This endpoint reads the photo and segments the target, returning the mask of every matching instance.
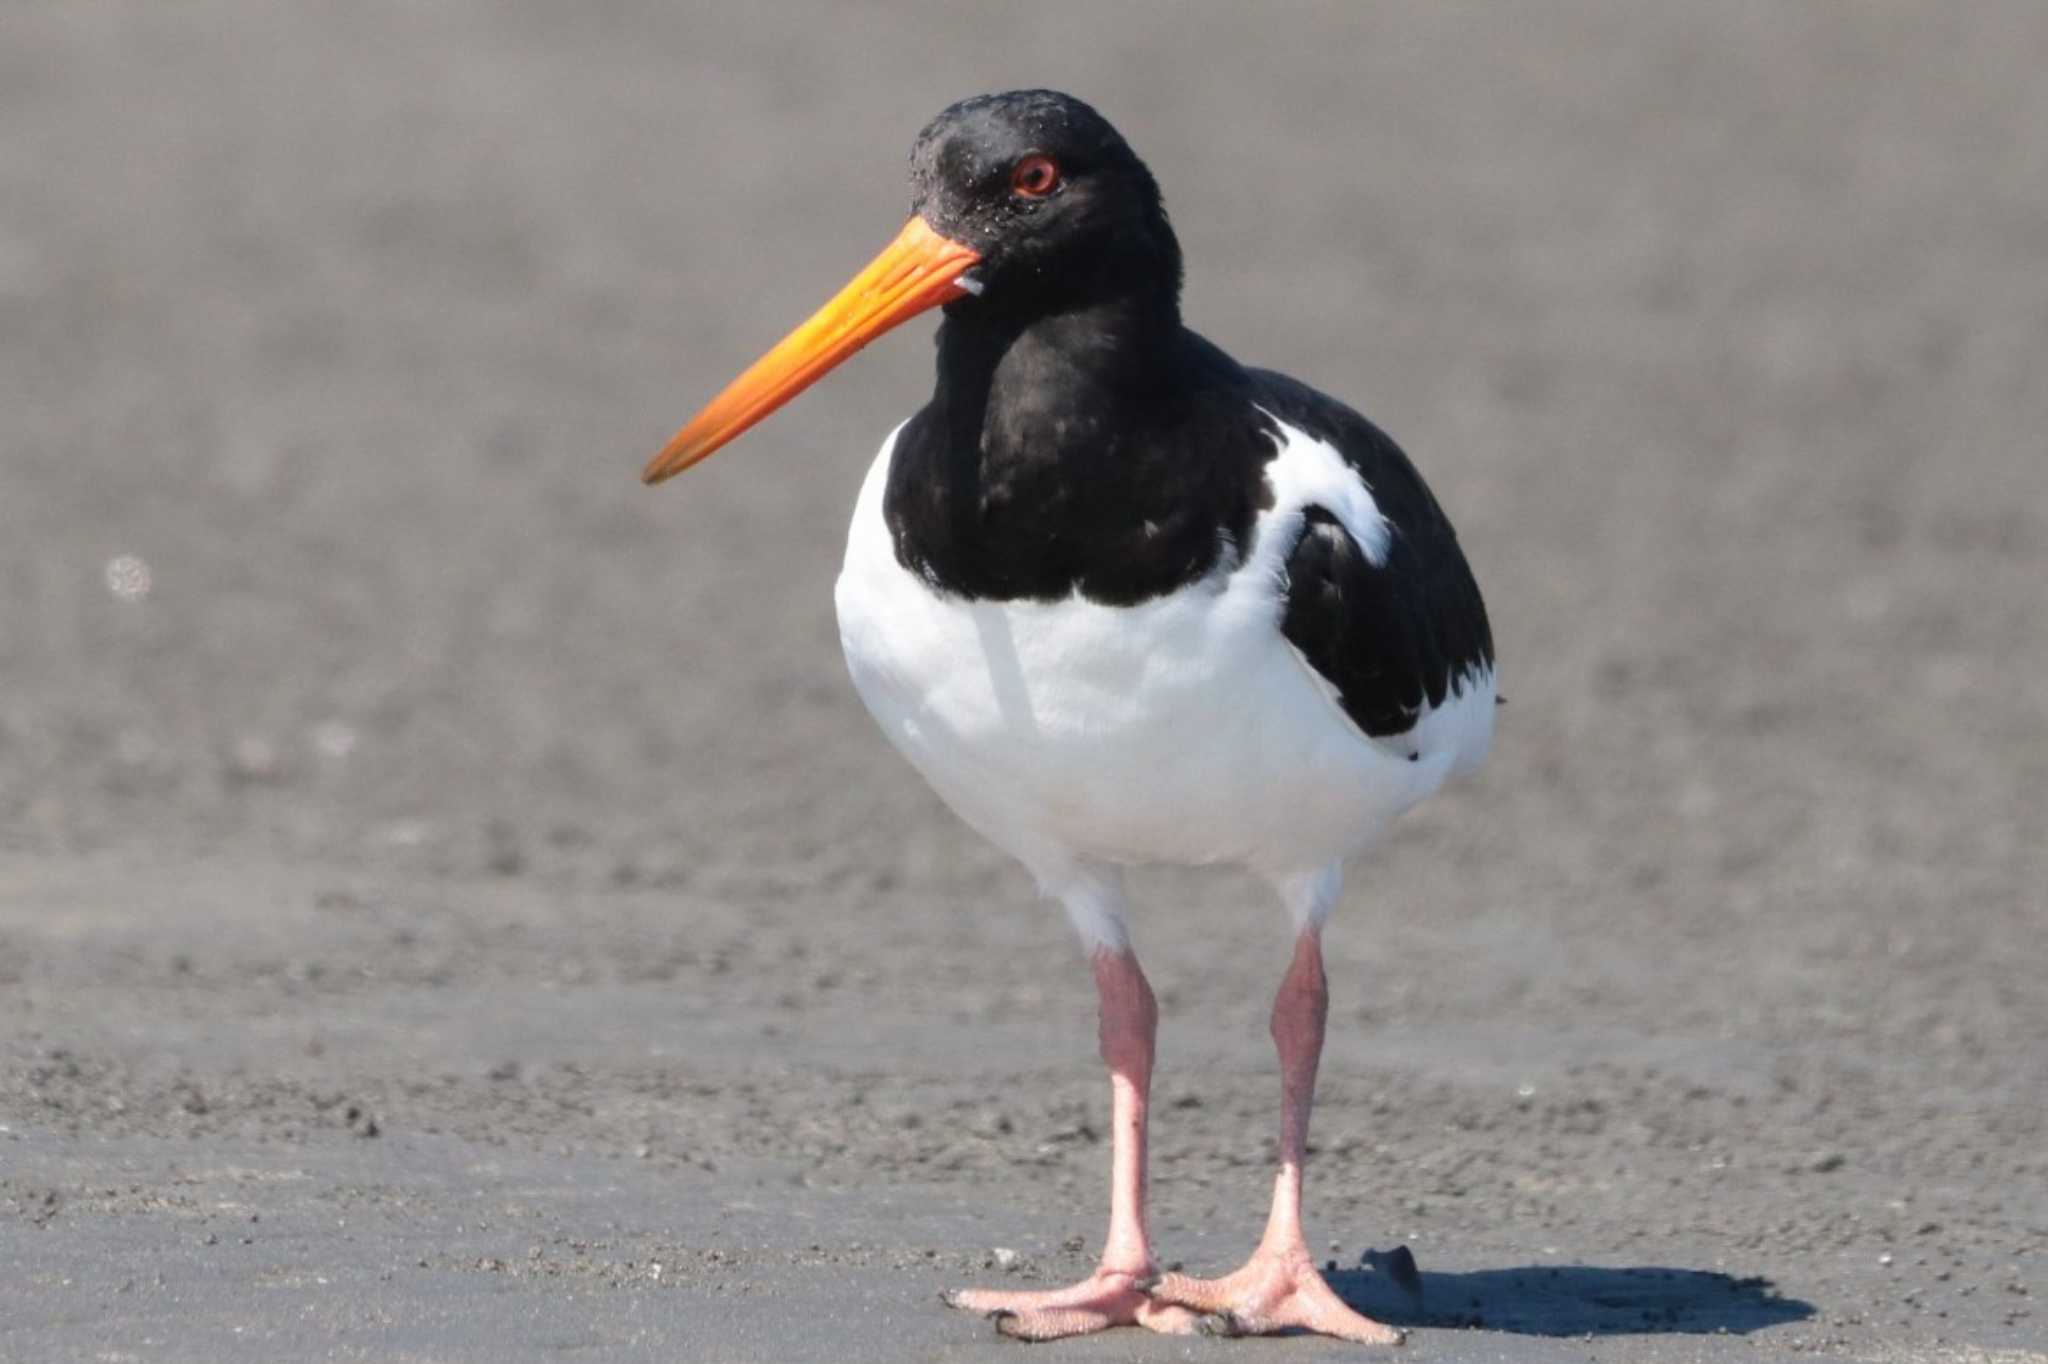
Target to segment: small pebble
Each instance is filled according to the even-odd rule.
[[[267,738],[252,734],[242,736],[235,741],[226,765],[227,774],[236,781],[252,784],[276,782],[284,776],[283,760],[276,747]]]
[[[313,747],[325,758],[337,761],[348,758],[360,742],[358,732],[346,723],[338,719],[329,719],[320,722],[311,729],[309,737]]]
[[[107,589],[116,599],[125,602],[137,602],[148,596],[153,587],[153,574],[148,564],[137,556],[124,554],[109,560],[105,566],[104,577]]]

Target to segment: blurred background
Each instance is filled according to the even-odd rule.
[[[1243,360],[1291,372],[1367,411],[1409,449],[1455,520],[1492,608],[1509,705],[1489,770],[1412,816],[1339,915],[1337,1073],[1447,1085],[1412,1118],[1360,1108],[1356,1128],[1437,1133],[1460,1103],[1511,1114],[1516,1084],[1606,1058],[1614,1094],[1779,1095],[1737,1121],[1649,1123],[1673,1142],[1657,1178],[1692,1263],[1776,1241],[1777,1183],[1728,1204],[1698,1155],[1741,1124],[1776,1179],[1837,1155],[1872,1182],[1794,1221],[1874,1265],[1875,1224],[1966,1223],[1987,1262],[2039,1264],[2048,804],[2048,12],[2037,5],[785,5],[26,1],[0,13],[0,1016],[7,1048],[0,1114],[75,1136],[319,1140],[299,1095],[338,1085],[403,1127],[402,1074],[447,1070],[451,1097],[409,1101],[459,1137],[493,1069],[575,1057],[596,1093],[576,1142],[689,1162],[761,1143],[826,1178],[903,1155],[898,1180],[945,1191],[971,1175],[1035,1207],[1052,1183],[1092,1238],[1100,1159],[1092,1138],[1040,1165],[1028,1113],[971,1141],[832,1124],[851,1091],[910,1073],[979,1114],[1022,1064],[1048,1067],[1052,1107],[1095,1103],[1088,991],[1055,912],[947,814],[871,728],[840,665],[830,591],[855,490],[882,435],[929,391],[927,325],[890,337],[728,453],[655,492],[639,466],[701,401],[857,269],[902,221],[909,140],[947,102],[988,89],[1052,84],[1097,104],[1156,170],[1187,253],[1189,323]],[[1262,1014],[1281,951],[1230,878],[1148,877],[1137,928],[1186,1051],[1246,1080],[1245,1105],[1187,1117],[1181,1173],[1241,1150],[1251,1190],[1267,1130]],[[1559,1137],[1545,1196],[1519,1166],[1476,1177],[1473,1222],[1589,1256],[1628,1244],[1647,1185],[1581,1185],[1587,1149]],[[1366,1221],[1404,1166],[1359,1148],[1356,1209]],[[711,1040],[789,1095],[733,1099]],[[85,1061],[73,1097],[31,1079],[53,1046]],[[927,1075],[912,1058],[933,1021],[973,1022]],[[1256,1210],[1167,1192],[1166,1214],[1190,1225]],[[1814,1099],[1813,1076],[1863,1096],[1865,1122]],[[2035,1188],[2024,1207],[1994,1197],[1987,1169]],[[539,1150],[563,1122],[515,1105]],[[1900,1186],[1956,1210],[1893,1209]]]

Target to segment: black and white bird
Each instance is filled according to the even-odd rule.
[[[1112,1079],[1110,1228],[1098,1270],[1077,1285],[1049,1292],[961,1290],[949,1302],[993,1315],[1005,1333],[1040,1339],[1131,1323],[1169,1332],[1309,1330],[1372,1344],[1400,1337],[1342,1303],[1317,1272],[1301,1228],[1301,1171],[1328,1001],[1319,938],[1349,860],[1373,847],[1397,816],[1485,758],[1495,725],[1495,662],[1486,609],[1448,518],[1397,444],[1358,412],[1287,376],[1241,365],[1181,322],[1182,257],[1151,172],[1096,110],[1064,93],[1033,89],[970,99],[944,110],[918,137],[911,155],[912,217],[894,242],[838,295],[719,395],[647,465],[647,482],[665,480],[733,439],[879,334],[932,307],[943,307],[932,398],[882,442],[855,506],[836,602],[845,655],[857,690],[888,737],[965,821],[1022,863],[1080,933],[1099,989],[1101,1050]],[[1242,1268],[1215,1280],[1158,1271],[1144,1222],[1146,1122],[1158,1010],[1127,937],[1121,868],[1141,863],[1242,866],[1269,883],[1290,914],[1296,943],[1271,1013],[1282,1078],[1281,1163],[1265,1237]]]

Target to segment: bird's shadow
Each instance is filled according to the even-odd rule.
[[[1368,1251],[1357,1267],[1325,1274],[1334,1290],[1356,1310],[1395,1327],[1476,1328],[1539,1336],[1650,1334],[1742,1334],[1814,1316],[1813,1304],[1780,1295],[1767,1279],[1669,1267],[1606,1267],[1576,1264],[1547,1264],[1461,1272],[1418,1272],[1406,1246],[1389,1252]]]

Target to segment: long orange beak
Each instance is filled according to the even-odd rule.
[[[972,292],[957,280],[981,258],[976,252],[935,232],[921,216],[913,216],[894,240],[834,298],[745,371],[676,434],[642,471],[645,483],[657,484],[710,455],[783,405],[872,340],[915,315]]]

